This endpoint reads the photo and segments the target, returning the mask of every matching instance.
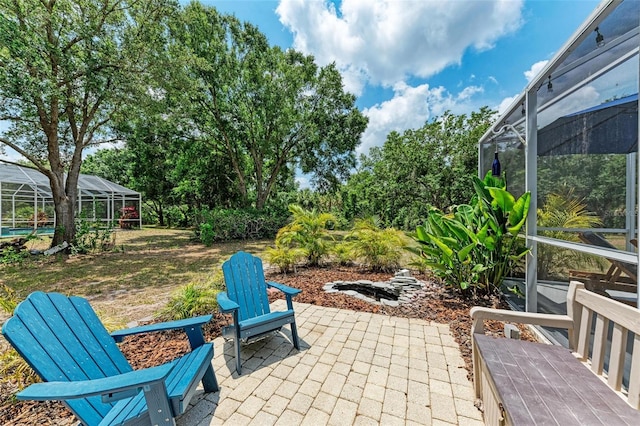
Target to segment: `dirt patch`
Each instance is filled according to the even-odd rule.
[[[460,346],[470,380],[472,374],[469,309],[475,305],[507,308],[502,299],[492,298],[472,300],[439,285],[425,276],[416,276],[426,283],[423,289],[417,292],[411,301],[398,307],[375,305],[341,293],[326,293],[322,288],[326,283],[339,280],[348,281],[363,279],[374,281],[387,281],[391,274],[383,273],[373,273],[354,267],[328,267],[297,270],[299,273],[284,275],[268,270],[266,279],[279,282],[304,290],[295,298],[297,302],[390,315],[415,318],[450,324],[451,332]],[[121,345],[122,351],[135,369],[156,365],[169,361],[189,350],[188,342],[181,332],[165,332],[127,338]],[[54,424],[71,424],[74,418],[61,403],[12,402],[11,395],[15,390],[15,386],[3,385],[0,389],[0,423],[13,425]],[[103,309],[110,304],[118,305],[122,313],[122,303],[147,297],[159,302],[167,297],[168,288],[156,293],[146,292],[105,295],[95,299],[95,306]],[[206,340],[211,340],[220,335],[221,327],[228,323],[228,317],[217,313],[215,319],[205,327]],[[133,304],[129,308],[133,318],[139,318],[153,311],[152,304],[142,306]],[[485,327],[487,333],[502,335],[503,324],[499,322],[486,322]],[[520,328],[526,340],[536,340],[526,328]]]

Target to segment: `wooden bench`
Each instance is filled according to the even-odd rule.
[[[640,324],[640,310],[586,290],[583,283],[570,282],[567,298],[567,315],[538,314],[476,307],[471,309],[474,380],[476,397],[483,399],[484,419],[486,425],[527,425],[556,424],[564,426],[575,425],[640,425]],[[560,346],[487,336],[483,331],[483,319],[568,329],[570,350]],[[629,383],[625,390],[622,386],[625,362],[630,364]],[[627,347],[633,346],[632,355],[627,354]]]

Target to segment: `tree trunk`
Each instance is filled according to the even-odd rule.
[[[65,241],[70,244],[74,243],[75,235],[75,202],[64,194],[62,197],[53,196],[58,201],[54,203],[56,216],[54,236],[51,245],[52,247],[60,244]]]
[[[156,207],[156,211],[158,218],[159,226],[164,227],[165,225],[164,217],[163,208],[161,203],[157,203]]]

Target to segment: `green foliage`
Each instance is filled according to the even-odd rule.
[[[278,266],[281,272],[286,273],[292,270],[298,262],[306,257],[306,252],[300,248],[295,248],[283,247],[276,245],[276,247],[269,247],[265,249],[265,259],[271,264]]]
[[[173,80],[172,92],[186,101],[179,105],[209,145],[208,151],[217,153],[226,159],[219,170],[228,172],[235,190],[242,200],[241,207],[252,206],[262,209],[273,194],[291,181],[296,167],[313,174],[312,183],[324,192],[332,192],[349,173],[355,162],[355,149],[369,120],[355,107],[355,95],[344,92],[342,78],[335,64],[319,67],[312,58],[292,49],[285,50],[269,44],[267,37],[251,24],[240,22],[236,17],[219,14],[215,9],[192,1],[172,26],[174,41],[170,49],[180,65],[174,68],[185,72]]]
[[[626,154],[576,154],[572,155],[552,155],[538,157],[538,182],[537,189],[539,201],[547,198],[549,194],[566,193],[572,190],[572,196],[579,200],[585,205],[585,209],[596,214],[602,221],[602,226],[608,228],[625,228],[626,189],[624,184],[626,177]]]
[[[157,315],[160,320],[178,320],[211,313],[217,309],[217,304],[216,295],[220,292],[216,284],[209,281],[193,281],[181,287],[173,293],[168,303]]]
[[[322,258],[328,255],[333,244],[333,240],[327,228],[327,222],[336,220],[332,214],[326,213],[321,213],[315,210],[306,210],[297,205],[293,204],[288,207],[293,216],[292,222],[279,230],[276,236],[276,247],[290,248],[298,248],[303,250],[307,258],[309,264],[314,266],[319,264]]]
[[[476,193],[469,204],[462,204],[452,208],[452,213],[446,214],[440,210],[432,207],[425,224],[417,227],[415,238],[420,244],[421,263],[431,268],[447,285],[464,290],[471,289],[475,292],[479,289],[484,289],[488,294],[496,291],[501,285],[504,278],[518,261],[528,252],[519,241],[518,234],[525,224],[530,202],[530,193],[526,193],[516,200],[508,191],[502,179],[492,177],[490,171],[482,181],[473,175],[473,183]]]
[[[390,271],[399,267],[407,244],[407,239],[404,233],[393,228],[380,229],[377,220],[373,218],[356,219],[353,230],[345,237],[349,241],[351,254],[356,258],[361,259],[363,263],[373,270],[378,271]]]
[[[538,209],[537,219],[539,227],[560,228],[592,228],[602,226],[602,220],[593,213],[587,210],[584,201],[575,197],[573,189],[564,194],[548,194],[542,207]],[[568,250],[542,244],[537,249],[538,275],[539,279],[552,279],[565,276],[569,267],[578,268],[585,265],[594,265],[595,257],[573,250]],[[580,242],[576,232],[554,231],[539,231],[540,235],[547,237],[569,241]]]
[[[6,314],[12,315],[19,301],[17,293],[11,288],[6,285],[3,285],[0,291],[0,307]]]
[[[22,262],[29,257],[29,252],[22,250],[18,250],[13,247],[4,247],[0,252],[0,264],[18,264]]]
[[[72,254],[85,254],[97,251],[108,251],[113,249],[115,245],[115,240],[114,225],[110,222],[106,222],[104,227],[100,227],[98,223],[87,220],[83,217],[76,219],[76,226],[75,239],[71,245],[71,250]]]
[[[339,265],[344,266],[348,265],[352,263],[355,257],[353,253],[352,246],[351,242],[346,241],[334,244],[331,250],[331,254],[332,254]]]
[[[253,209],[219,209],[211,210],[203,209],[199,215],[200,226],[198,231],[200,240],[206,244],[205,239],[210,239],[211,243],[215,241],[244,240],[252,240],[268,238],[273,238],[281,227],[285,224],[286,216],[280,215],[276,212],[265,210],[260,211]],[[205,235],[203,240],[203,231],[204,229]]]
[[[213,245],[215,237],[215,233],[213,230],[213,226],[209,223],[202,223],[200,226],[200,240],[204,245],[209,247]]]
[[[358,169],[341,189],[341,198],[346,220],[374,215],[380,218],[382,226],[408,230],[415,229],[429,212],[429,205],[443,210],[448,206],[467,202],[474,195],[474,188],[469,185],[467,176],[477,173],[478,152],[477,143],[493,120],[494,112],[485,107],[468,115],[455,115],[449,112],[426,123],[421,128],[408,130],[401,134],[394,132],[389,134],[383,146],[372,148],[367,156],[361,158]]]

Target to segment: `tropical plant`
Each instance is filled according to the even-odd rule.
[[[327,228],[327,222],[336,220],[333,214],[325,213],[321,213],[315,210],[306,210],[298,205],[290,204],[289,209],[293,216],[292,222],[280,229],[276,237],[276,247],[290,248],[299,248],[303,250],[310,265],[315,266],[319,264],[322,258],[328,254],[333,244],[333,240]]]
[[[479,289],[484,289],[488,294],[496,291],[501,285],[504,278],[518,260],[522,259],[528,251],[519,240],[518,234],[525,223],[530,203],[530,193],[526,193],[516,200],[506,189],[506,183],[500,178],[492,177],[489,171],[483,180],[473,176],[473,184],[476,194],[468,204],[462,204],[452,208],[452,213],[446,214],[437,208],[431,208],[425,224],[417,227],[415,238],[420,244],[419,251],[422,257],[422,263],[430,267],[448,285],[464,290],[471,288],[475,292]]]
[[[547,195],[544,205],[538,209],[537,220],[538,227],[559,228],[578,228],[582,229],[602,226],[602,220],[594,213],[587,210],[585,201],[574,196],[574,189],[569,189],[565,194],[553,193]],[[538,276],[541,280],[555,278],[566,274],[568,266],[577,267],[598,264],[598,258],[578,251],[559,248],[540,243],[537,250]],[[541,230],[538,234],[551,238],[577,242],[580,241],[575,232],[571,232],[555,230],[551,231]]]
[[[351,243],[347,241],[343,241],[338,243],[334,244],[331,250],[331,254],[333,255],[335,260],[339,265],[344,266],[351,264],[353,261],[354,257]]]
[[[217,301],[216,297],[219,292],[219,284],[209,281],[193,281],[181,287],[174,292],[166,306],[160,310],[157,316],[160,320],[177,320],[189,318],[194,316],[207,314],[213,312],[217,309]]]
[[[267,247],[265,250],[265,258],[270,264],[278,266],[282,273],[287,273],[293,268],[295,272],[295,266],[298,262],[306,257],[306,252],[300,248],[291,248],[279,246],[276,243],[276,247]]]
[[[381,229],[377,218],[370,217],[363,219],[356,219],[353,230],[347,235],[347,239],[350,243],[351,252],[353,256],[362,260],[364,264],[373,270],[378,271],[387,271],[395,269],[399,267],[407,243],[407,239],[404,233],[393,228]]]

